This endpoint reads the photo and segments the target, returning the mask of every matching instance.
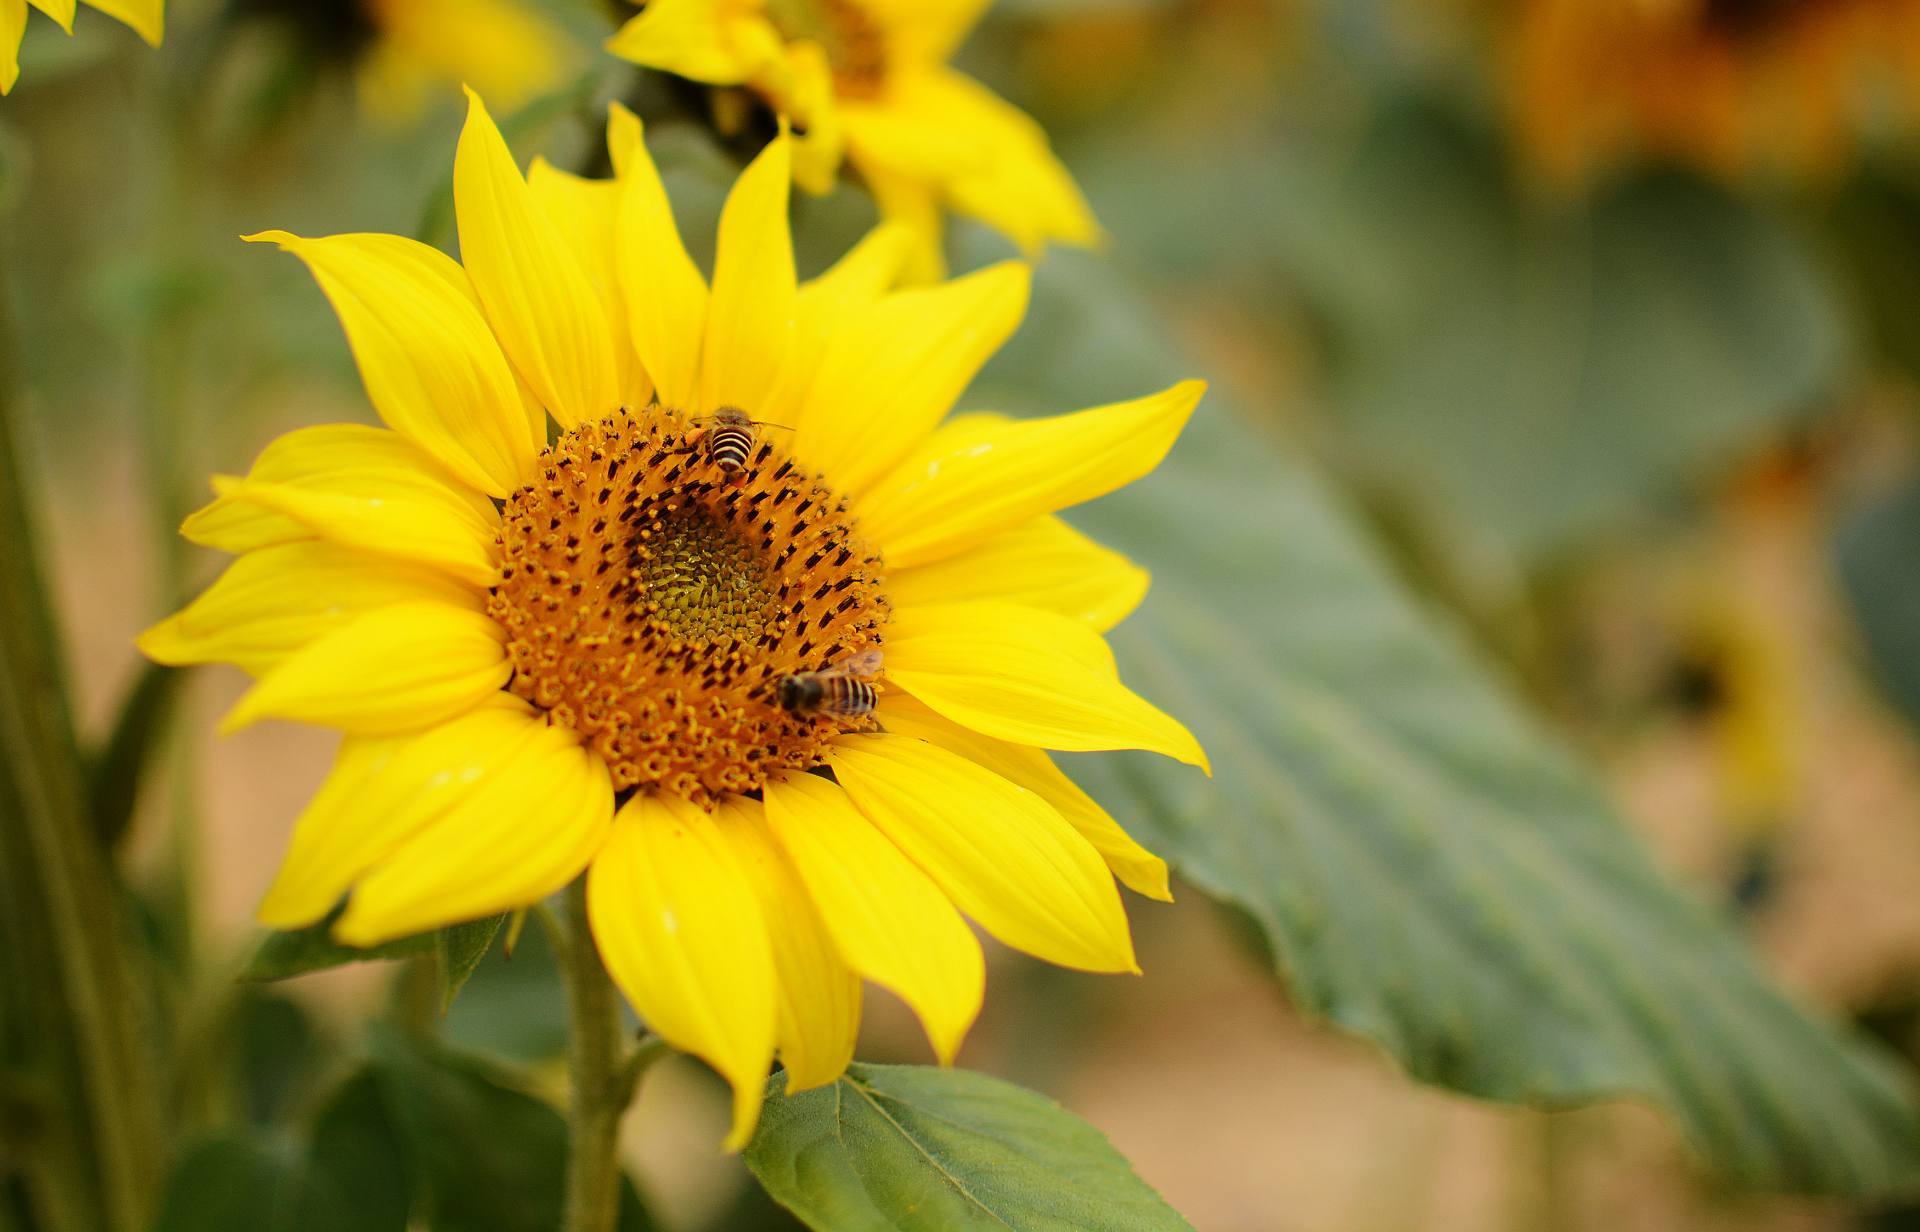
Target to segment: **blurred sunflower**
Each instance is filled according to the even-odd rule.
[[[19,76],[18,52],[26,30],[29,4],[55,20],[70,36],[76,13],[76,0],[0,0],[0,95],[9,94]],[[162,41],[164,23],[163,0],[85,0],[89,6],[119,20],[133,29],[149,44],[156,46]]]
[[[796,180],[812,193],[829,191],[844,159],[866,180],[885,218],[910,226],[916,242],[909,271],[916,277],[937,277],[943,267],[940,243],[943,210],[983,221],[1013,239],[1031,256],[1047,241],[1092,246],[1102,234],[1084,198],[1034,120],[946,63],[990,0],[652,0],[609,41],[608,50],[635,63],[720,87],[743,87],[790,122],[797,137],[792,158]]]
[[[850,1059],[865,976],[916,1010],[940,1058],[953,1057],[983,998],[983,955],[961,913],[1010,946],[1075,969],[1137,971],[1115,880],[1166,899],[1166,869],[1057,769],[1044,749],[1144,748],[1205,765],[1189,732],[1122,685],[1103,635],[1145,595],[1145,573],[1053,516],[1147,473],[1169,449],[1203,391],[1196,381],[1138,400],[1037,422],[945,413],[1023,314],[1029,274],[1012,261],[933,286],[892,291],[909,237],[884,225],[819,279],[797,283],[787,220],[791,142],[776,139],[741,176],[724,206],[711,285],[684,250],[636,117],[616,108],[609,132],[615,179],[584,181],[537,161],[525,180],[476,95],[455,156],[455,199],[464,268],[434,249],[392,235],[262,236],[305,260],[336,308],[384,427],[308,427],[280,438],[183,526],[190,540],[242,555],[203,596],[141,638],[162,663],[230,661],[259,676],[224,727],[276,716],[343,730],[337,766],[301,819],[259,918],[276,928],[312,924],[352,892],[335,934],[362,945],[534,903],[586,872],[591,926],[611,974],[654,1031],[709,1062],[735,1086],[734,1148],[751,1134],[770,1061],[779,1055],[798,1089],[831,1081]]]
[[[413,121],[436,94],[467,84],[506,108],[516,108],[557,84],[566,73],[572,49],[567,34],[527,0],[232,0],[228,12],[231,27],[270,24],[285,33],[291,53],[302,57],[310,76],[321,70],[350,71],[363,106],[375,116],[397,124]]]
[[[1891,101],[1909,108],[1920,99],[1920,2],[1906,0],[1522,0],[1515,45],[1514,78],[1521,137],[1534,161],[1555,180],[1576,183],[1610,160],[1644,150],[1671,155],[1724,175],[1767,165],[1803,172],[1831,166],[1845,157],[1855,120],[1872,100],[1876,76],[1895,91]]]

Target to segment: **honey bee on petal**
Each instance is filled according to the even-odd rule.
[[[804,717],[825,714],[848,718],[871,715],[877,705],[878,695],[871,679],[879,674],[882,664],[882,651],[871,649],[842,660],[824,670],[799,672],[786,675],[778,682],[776,696],[779,705],[790,713]]]
[[[707,457],[728,480],[735,483],[744,482],[746,465],[758,443],[758,429],[766,427],[783,428],[787,426],[755,420],[738,407],[722,406],[711,414],[697,417],[692,421],[696,430],[688,436],[688,449],[703,445]]]

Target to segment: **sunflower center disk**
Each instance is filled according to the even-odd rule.
[[[839,94],[857,99],[877,96],[884,82],[887,68],[887,52],[884,33],[872,15],[856,0],[767,0],[766,15],[786,41],[811,40],[819,45],[827,57]]]
[[[811,769],[835,735],[871,721],[793,715],[777,705],[778,682],[789,673],[820,670],[877,645],[887,613],[880,558],[856,537],[844,501],[762,440],[741,472],[728,477],[709,458],[699,433],[665,411],[652,409],[577,426],[544,453],[536,481],[511,495],[503,508],[501,576],[489,595],[488,613],[505,628],[515,673],[509,688],[577,735],[608,764],[616,790],[652,787],[706,805],[718,793],[752,791],[775,769]]]

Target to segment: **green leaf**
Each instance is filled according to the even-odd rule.
[[[1717,1168],[1738,1182],[1816,1192],[1870,1195],[1920,1180],[1920,1130],[1904,1068],[1805,1012],[1771,984],[1727,926],[1654,870],[1589,774],[1522,709],[1455,631],[1409,597],[1341,502],[1302,466],[1272,448],[1214,393],[1161,471],[1089,511],[1089,528],[1154,571],[1150,600],[1113,638],[1129,683],[1188,723],[1213,756],[1215,779],[1143,754],[1069,758],[1070,767],[1135,835],[1205,891],[1243,907],[1261,926],[1281,976],[1301,1009],[1379,1043],[1417,1078],[1493,1099],[1552,1105],[1631,1096],[1657,1101]],[[1021,386],[1056,410],[1159,387],[1189,373],[1105,270],[1059,253],[1041,269],[1026,342],[988,375],[998,394]],[[970,403],[1020,407],[1010,395]]]
[[[569,1035],[566,987],[554,957],[546,929],[537,925],[525,929],[510,956],[502,945],[494,947],[479,964],[441,1026],[445,1039],[456,1046],[521,1063],[538,1064],[564,1056]]]
[[[757,1134],[745,1159],[766,1190],[818,1232],[967,1232],[970,1228],[1001,1232],[1152,1232],[1190,1226],[1139,1178],[1099,1132],[1045,1098],[1002,1081],[965,1070],[855,1064],[832,1085],[786,1097],[784,1073],[773,1077]]]
[[[91,809],[96,833],[108,848],[116,847],[128,828],[146,767],[164,732],[185,673],[179,669],[147,663],[126,696],[107,739],[89,766]]]
[[[441,1010],[443,1015],[450,1010],[456,997],[487,953],[507,916],[503,914],[442,929],[435,934],[441,995]]]
[[[1876,672],[1872,675],[1890,699],[1914,722],[1920,723],[1920,484],[1911,484],[1854,512],[1843,525],[1833,548],[1840,579]]]
[[[1843,334],[1834,291],[1797,237],[1757,207],[1701,180],[1670,174],[1632,179],[1589,202],[1556,206],[1534,201],[1510,179],[1508,151],[1497,139],[1426,111],[1390,113],[1367,142],[1345,187],[1364,241],[1397,272],[1381,311],[1340,322],[1336,407],[1371,458],[1437,493],[1463,525],[1535,556],[1581,534],[1638,516],[1695,477],[1800,417],[1837,382]]]
[[[566,1125],[556,1110],[513,1084],[507,1071],[476,1058],[379,1030],[373,1038],[371,1065],[402,1134],[427,1226],[438,1232],[548,1232],[560,1226],[566,1158]],[[644,1232],[650,1225],[630,1182],[622,1188],[620,1228],[623,1232]]]
[[[355,962],[406,958],[435,953],[438,943],[433,933],[418,934],[369,948],[352,947],[332,940],[330,932],[344,905],[330,913],[326,919],[302,929],[271,932],[261,943],[242,974],[243,979],[255,981],[276,981]]]

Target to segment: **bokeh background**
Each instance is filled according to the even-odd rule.
[[[1135,391],[1142,349],[1216,385],[1203,414],[1304,466],[1420,608],[1596,773],[1656,861],[1737,930],[1794,993],[1920,1058],[1920,387],[1920,4],[1890,0],[1001,0],[959,62],[1043,121],[1113,237],[1104,254],[1055,253],[1042,265],[1031,320],[981,380],[974,404],[1063,411]],[[213,471],[238,471],[273,434],[304,423],[371,418],[336,323],[299,264],[236,239],[257,229],[393,231],[453,246],[447,182],[460,113],[455,78],[481,74],[497,46],[395,85],[391,46],[350,3],[175,0],[161,51],[84,9],[74,39],[33,20],[21,87],[0,106],[0,234],[28,389],[29,453],[84,734],[103,742],[130,698],[167,725],[124,842],[166,976],[178,1132],[278,1133],[354,1054],[367,1021],[395,1017],[512,1064],[536,1096],[563,1096],[564,997],[535,928],[510,960],[490,955],[444,1023],[433,1024],[403,964],[365,964],[274,986],[234,982],[258,940],[250,912],[332,751],[328,736],[278,724],[215,740],[211,722],[244,686],[237,671],[149,676],[131,641],[220,565],[173,534]],[[1237,910],[1179,886],[1173,907],[1130,900],[1145,979],[1066,974],[992,947],[988,1006],[960,1061],[1049,1093],[1099,1127],[1202,1232],[1480,1228],[1815,1229],[1920,1227],[1920,1208],[1744,1195],[1711,1177],[1661,1114],[1638,1102],[1556,1111],[1497,1106],[1411,1082],[1384,1050],[1297,1013],[1260,932]],[[591,155],[608,97],[638,100],[694,253],[709,253],[714,209],[743,152],[713,136],[697,98],[598,53],[618,5],[543,2],[539,70],[494,77],[490,97],[519,153],[575,166]],[[723,1088],[679,1057],[653,1071],[628,1127],[629,1162],[657,1226],[678,1230],[793,1227],[723,1155]],[[856,189],[796,203],[803,273],[818,269],[873,217]],[[906,1011],[874,995],[863,1058],[929,1060]],[[1289,618],[1284,584],[1186,596],[1249,628]],[[1316,527],[1263,523],[1233,540],[1250,575]],[[961,228],[952,242],[961,267],[1001,254],[994,238]],[[1355,885],[1394,911],[1415,889]],[[192,1059],[238,1054],[235,1072]]]

